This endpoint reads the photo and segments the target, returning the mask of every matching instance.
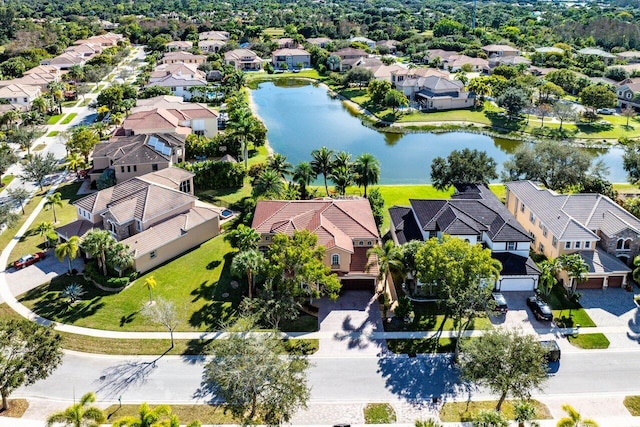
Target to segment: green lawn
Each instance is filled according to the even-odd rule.
[[[571,344],[577,347],[584,349],[605,349],[609,347],[610,343],[604,334],[601,333],[585,334],[580,333],[577,337],[569,337],[568,340]]]
[[[47,137],[56,137],[59,133],[59,131],[55,130],[50,132],[47,134]]]
[[[3,187],[8,185],[12,182],[15,177],[15,176],[11,174],[6,174],[8,175],[3,176],[1,180],[2,186]]]
[[[625,406],[632,416],[640,416],[640,396],[635,395],[637,396],[626,396],[623,402]]]
[[[454,323],[452,319],[444,314],[435,302],[413,302],[413,309],[415,316],[413,322],[408,324],[390,323],[385,323],[385,331],[391,331],[405,330],[408,331],[449,331],[454,329]],[[491,329],[493,327],[489,317],[481,317],[475,318],[472,323],[468,328],[470,330],[474,329],[483,330]]]
[[[491,111],[496,112],[501,110],[497,107],[489,102],[485,102],[484,108],[478,108],[463,110],[459,110],[428,112],[416,112],[400,116],[398,122],[402,123],[409,122],[464,122],[477,123],[485,125],[491,125],[491,121],[484,112]]]
[[[567,300],[565,291],[561,285],[556,285],[552,290],[550,297],[545,299],[551,306],[556,324],[561,327],[572,327],[578,324],[584,327],[595,327],[596,325],[579,303]]]
[[[147,277],[154,276],[158,284],[153,292],[154,298],[162,298],[173,301],[180,312],[183,319],[178,329],[185,331],[203,331],[215,329],[221,324],[233,318],[244,289],[244,283],[234,290],[230,285],[231,280],[230,269],[232,254],[229,244],[220,235],[185,254],[140,277],[130,286],[118,293],[109,293],[101,291],[93,286],[84,286],[87,293],[77,305],[69,310],[59,297],[60,293],[68,283],[74,281],[83,282],[78,278],[60,277],[27,293],[20,298],[21,302],[42,316],[74,325],[100,329],[130,331],[160,331],[164,328],[150,323],[141,315],[140,310],[150,297],[148,291],[143,284]]]
[[[198,405],[171,405],[171,412],[179,418],[181,425],[185,425],[197,420],[206,425],[236,424],[240,424],[240,420],[235,419],[229,412],[226,412],[222,406],[205,405],[204,404]],[[120,418],[129,416],[138,417],[140,405],[125,404],[121,405],[115,404],[106,408],[104,412],[107,417],[109,423],[113,423]],[[155,404],[150,407],[154,408]]]
[[[265,72],[254,72],[245,74],[245,78],[248,83],[258,83],[262,81],[268,81],[284,79],[290,79],[295,81],[295,79],[306,78],[317,80],[321,80],[321,77],[318,72],[314,69],[305,69],[298,72],[288,72],[269,74]]]
[[[411,355],[437,353],[453,353],[455,349],[455,339],[443,338],[433,337],[435,338],[417,339],[387,339],[387,345],[389,350],[397,354],[407,354]]]
[[[472,420],[475,415],[481,410],[494,410],[498,401],[468,401],[464,402],[448,402],[444,404],[439,413],[440,420],[444,422],[467,422]],[[551,413],[546,405],[536,400],[529,400],[536,407],[536,419],[552,419]],[[512,420],[515,418],[513,404],[516,401],[506,400],[502,406],[501,411],[506,418]]]
[[[74,112],[67,115],[61,123],[62,124],[69,124],[77,115],[78,114]]]
[[[43,209],[37,216],[30,227],[16,245],[10,256],[10,261],[25,254],[31,253],[43,250],[45,247],[42,237],[36,234],[34,230],[40,222],[46,221],[53,222],[53,214],[52,210]],[[81,183],[68,183],[58,187],[57,191],[61,193],[63,208],[56,207],[56,215],[59,222],[54,226],[60,226],[73,221],[77,218],[75,207],[69,203],[81,197],[76,195]]]
[[[65,107],[72,107],[76,105],[78,101],[76,100],[68,100],[70,101],[66,101],[62,102],[62,106]]]
[[[396,416],[395,411],[391,405],[387,403],[370,403],[365,406],[364,411],[365,424],[392,424],[396,422]]]
[[[63,117],[63,114],[58,114],[60,115],[56,115],[50,116],[46,123],[49,125],[53,125],[57,124],[59,120]]]

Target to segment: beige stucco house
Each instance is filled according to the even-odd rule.
[[[206,56],[202,55],[196,55],[189,52],[183,51],[177,51],[175,52],[168,52],[164,55],[160,61],[161,64],[173,64],[177,63],[194,64],[202,64],[206,62]]]
[[[517,181],[507,183],[506,205],[509,210],[532,237],[531,248],[551,259],[556,258],[560,255],[578,253],[589,266],[588,280],[577,285],[578,288],[593,288],[620,287],[625,285],[633,258],[640,252],[640,221],[608,197],[598,194],[561,194],[542,188],[530,181]],[[565,284],[569,285],[569,279],[564,272],[562,278]]]
[[[179,168],[169,168],[130,179],[111,187],[86,196],[74,202],[77,212],[77,220],[55,230],[62,240],[68,240],[73,234],[81,237],[94,228],[109,230],[115,239],[127,245],[131,250],[134,260],[134,269],[141,273],[151,269],[218,235],[220,231],[219,220],[220,208],[199,201],[193,194],[193,174]]]
[[[41,95],[41,88],[37,86],[18,84],[13,83],[0,87],[0,99],[7,101],[10,104],[30,108],[33,100]]]
[[[225,64],[234,66],[236,70],[247,71],[256,71],[261,70],[264,61],[254,52],[248,49],[235,49],[224,53]]]
[[[283,68],[281,64],[286,64],[288,69],[293,69],[298,67],[298,64],[302,64],[303,69],[311,66],[311,56],[306,50],[294,48],[284,48],[282,49],[278,49],[272,52],[272,64],[276,69]]]
[[[282,233],[292,236],[294,231],[307,230],[318,235],[318,244],[326,248],[324,263],[341,278],[343,289],[361,289],[374,291],[379,271],[377,265],[366,253],[369,249],[380,243],[380,238],[368,200],[363,198],[352,199],[325,199],[288,201],[270,200],[257,201],[252,227],[261,234],[260,250],[266,250],[275,234]]]

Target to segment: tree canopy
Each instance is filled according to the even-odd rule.
[[[486,152],[477,150],[465,149],[452,151],[446,159],[442,157],[437,157],[432,161],[431,170],[431,179],[434,187],[439,190],[445,190],[457,183],[487,184],[498,177],[496,170],[496,163],[494,159],[488,156]]]

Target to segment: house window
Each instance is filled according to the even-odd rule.
[[[121,166],[121,173],[124,173],[125,171],[125,167],[123,166]]]
[[[331,262],[332,266],[335,265],[339,265],[340,263],[340,258],[339,254],[332,254],[331,258]]]
[[[616,247],[617,250],[619,250],[623,249],[624,244],[624,240],[622,239],[618,239]]]
[[[565,249],[571,249],[571,242],[565,242]]]
[[[580,249],[581,247],[581,243],[580,241],[576,241],[575,243],[575,247],[576,249]]]
[[[587,241],[586,240],[585,245],[584,247],[588,249],[591,247],[591,241]]]
[[[136,225],[136,230],[138,231],[142,231],[142,225],[140,220],[137,220],[135,221]]]
[[[116,226],[113,222],[109,221],[108,220],[109,229],[111,232],[115,234],[117,230],[116,231]]]
[[[625,240],[623,248],[624,250],[628,250],[630,249],[631,239],[626,239],[628,240]]]
[[[358,245],[361,246],[365,245],[364,244],[364,242],[363,241],[359,241]]]
[[[156,254],[157,255],[155,250],[150,252],[150,257],[151,259],[156,258]]]
[[[268,236],[265,236],[265,241],[270,241],[270,236],[266,235]]]
[[[131,167],[129,164],[127,167],[127,172],[130,173],[131,171]]]
[[[553,247],[557,247],[558,241],[556,237],[554,236],[552,239],[552,243]],[[589,243],[588,241],[587,243]]]
[[[542,227],[543,232],[543,236],[546,237],[547,237],[548,231],[547,227],[545,226]]]
[[[174,92],[176,91],[176,87],[171,87],[171,91]]]
[[[520,208],[521,212],[524,212],[525,210],[525,205],[526,204],[522,203]]]
[[[158,171],[158,164],[152,164],[152,171]]]
[[[372,246],[372,241],[368,241],[367,244],[367,246]]]
[[[541,241],[539,244],[539,250],[540,252],[544,252],[544,248],[545,249],[543,244]]]
[[[530,222],[534,224],[535,224],[535,222],[536,218],[534,213],[532,212],[530,212]]]
[[[516,248],[516,242],[507,242],[507,250],[515,250]]]
[[[133,165],[133,171],[136,172],[137,172],[137,165]]]
[[[184,180],[186,181],[182,181],[180,185],[180,191],[186,193],[191,193],[190,182],[190,180]]]

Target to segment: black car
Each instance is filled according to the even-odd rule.
[[[492,298],[495,303],[495,307],[493,311],[501,313],[506,313],[508,310],[508,308],[506,300],[503,294],[499,293],[492,293]]]
[[[536,296],[531,296],[527,298],[527,305],[531,310],[538,320],[551,321],[553,320],[553,315],[551,309],[545,302],[541,300]]]
[[[555,340],[550,340],[546,341],[540,341],[541,346],[545,349],[545,357],[548,363],[555,362],[559,361],[561,357],[561,351],[559,346]]]

